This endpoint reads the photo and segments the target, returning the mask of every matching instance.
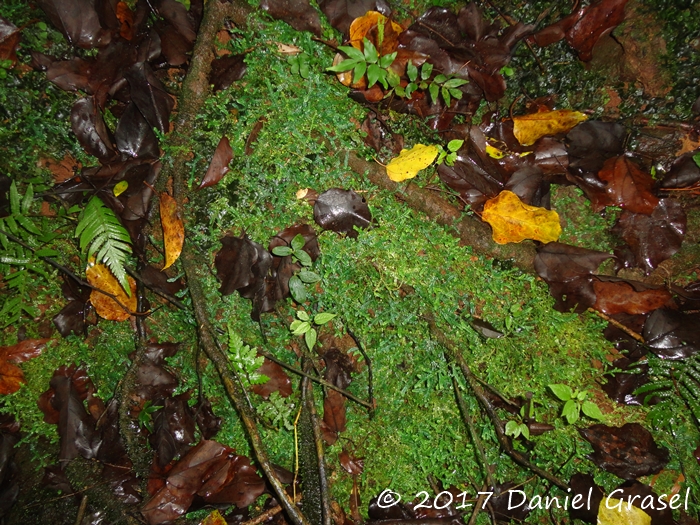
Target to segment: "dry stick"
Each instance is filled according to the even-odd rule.
[[[242,2],[225,5],[215,0],[206,3],[203,18],[195,45],[188,73],[182,85],[178,115],[175,120],[175,128],[169,137],[170,145],[175,146],[172,162],[161,171],[158,183],[159,189],[163,189],[169,178],[173,178],[173,192],[180,211],[184,210],[183,204],[189,200],[189,191],[185,182],[187,156],[190,150],[188,144],[195,126],[196,117],[209,94],[208,76],[214,55],[216,33],[221,28],[226,17],[237,20],[247,11]],[[291,521],[297,525],[309,525],[308,520],[286,492],[270,461],[245,391],[237,377],[230,369],[228,358],[218,346],[207,309],[207,300],[198,270],[202,263],[191,243],[185,243],[181,257],[181,262],[186,276],[202,349],[215,366],[227,393],[234,405],[246,430],[259,466],[270,482],[278,499]]]
[[[570,488],[567,483],[545,470],[533,464],[522,454],[513,448],[504,432],[504,426],[497,414],[495,408],[488,399],[463,357],[452,342],[437,326],[433,318],[429,318],[428,322],[431,333],[447,352],[450,361],[456,362],[464,375],[467,382],[489,417],[496,432],[497,438],[502,448],[515,462],[554,484],[565,491]]]
[[[483,444],[476,431],[473,420],[469,412],[469,410],[460,391],[458,383],[456,379],[454,367],[452,367],[452,378],[453,386],[462,417],[466,425],[479,456],[479,458],[483,467],[486,480],[488,487],[495,488],[495,484],[490,472]],[[447,354],[445,359],[449,362]]]
[[[611,317],[599,311],[592,308],[588,308],[587,310],[592,313],[593,313],[602,319],[606,321],[615,327],[621,330],[634,339],[642,344],[646,343],[644,337],[618,321]]]
[[[280,505],[276,505],[256,517],[242,523],[240,525],[258,525],[269,520],[271,518],[282,511],[282,507]],[[301,501],[301,496],[299,493],[295,501],[297,502]]]
[[[345,324],[346,331],[354,341],[365,360],[368,371],[368,392],[369,414],[371,420],[374,416],[375,406],[373,394],[373,378],[371,361],[359,340],[349,327]]]
[[[88,498],[87,494],[83,494],[79,507],[78,513],[76,518],[75,525],[81,525],[82,522],[86,511],[87,506]]]

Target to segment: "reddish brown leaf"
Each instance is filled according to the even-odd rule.
[[[204,439],[210,439],[217,434],[221,426],[223,420],[214,414],[211,403],[208,399],[202,397],[194,406],[196,423]]]
[[[628,423],[621,427],[610,427],[601,424],[597,424],[585,429],[579,430],[582,436],[593,445],[594,453],[588,457],[599,467],[624,479],[632,480],[645,475],[659,473],[668,461],[669,455],[668,450],[657,445],[649,431],[637,423]]]
[[[632,159],[623,156],[606,160],[597,177],[607,184],[603,190],[589,195],[594,211],[601,211],[607,206],[618,206],[631,212],[650,215],[660,200],[652,192],[654,182],[650,174],[642,171]]]
[[[10,394],[16,392],[25,381],[22,370],[13,363],[21,363],[40,355],[43,350],[48,339],[34,339],[22,341],[14,345],[0,347],[0,394]]]
[[[130,97],[151,127],[155,127],[162,133],[168,132],[170,112],[174,105],[173,99],[168,93],[163,84],[157,78],[148,64],[144,62],[137,62],[124,74],[130,86]]]
[[[0,17],[0,61],[8,60],[11,62],[11,66],[14,66],[17,61],[16,48],[20,39],[20,33],[17,27],[3,17]]]
[[[662,308],[654,311],[649,317],[644,326],[643,335],[646,343],[655,354],[666,359],[681,359],[686,358],[700,351],[700,331],[698,327],[700,323],[700,313],[684,313]]]
[[[392,13],[389,4],[384,0],[321,0],[318,4],[320,9],[326,16],[331,25],[340,32],[347,35],[352,21],[370,11],[377,11],[388,17]]]
[[[350,474],[354,476],[358,476],[362,474],[364,467],[364,458],[359,458],[352,456],[344,449],[339,453],[339,460],[343,468]]]
[[[87,49],[106,44],[110,41],[110,34],[101,27],[98,15],[91,0],[38,0],[37,4],[46,14],[54,26],[61,31],[69,42],[75,46]]]
[[[600,0],[580,9],[577,13],[577,20],[566,34],[567,41],[577,52],[581,60],[586,62],[592,60],[592,52],[595,45],[601,37],[609,33],[624,20],[624,10],[627,0]]]
[[[151,127],[133,102],[129,102],[120,118],[115,131],[115,140],[117,148],[120,152],[132,157],[147,158],[159,158],[160,152],[157,139]]]
[[[314,220],[323,229],[343,233],[352,238],[357,238],[358,234],[354,227],[366,228],[370,225],[372,218],[370,210],[365,199],[352,190],[346,190],[338,188],[331,188],[318,196],[314,205]]]
[[[295,29],[299,31],[308,31],[319,37],[321,36],[321,29],[320,18],[316,9],[312,7],[308,0],[262,0],[259,6],[275,19],[283,20]]]
[[[288,397],[292,392],[291,380],[282,367],[278,364],[266,358],[263,364],[256,372],[266,376],[270,379],[263,384],[253,385],[252,391],[267,400],[272,392],[279,392],[281,397]]]
[[[337,437],[337,434],[344,431],[346,427],[346,417],[345,396],[334,390],[328,388],[324,400],[324,410],[323,421],[329,433],[334,433]],[[326,433],[324,433],[324,438],[328,442],[326,438]]]
[[[644,314],[662,307],[673,307],[674,303],[670,292],[662,287],[650,287],[640,283],[634,283],[621,280],[603,280],[597,279],[592,282],[596,298],[593,308],[608,315],[614,315],[619,313],[636,314]]]
[[[621,236],[630,248],[631,257],[625,261],[628,266],[641,267],[648,274],[662,262],[676,253],[681,247],[686,227],[686,215],[679,200],[670,199],[662,199],[650,215],[627,211],[623,212],[612,231]]]
[[[221,282],[219,292],[223,295],[228,295],[237,290],[241,290],[241,294],[246,293],[252,297],[264,288],[264,281],[272,262],[272,256],[261,245],[250,240],[244,233],[240,238],[229,235],[221,239],[222,248],[217,253],[215,259],[215,265],[217,272],[217,276]]]
[[[95,103],[93,97],[81,98],[74,103],[71,113],[71,123],[73,132],[87,153],[96,157],[101,160],[107,160],[115,155],[115,151],[112,144],[112,137],[105,124],[100,110]]]
[[[163,407],[152,414],[153,432],[149,437],[150,446],[156,451],[155,461],[160,468],[164,468],[176,456],[187,452],[190,444],[195,443],[195,421],[194,414],[188,403],[190,393],[186,392],[171,398],[166,398],[163,402]]]
[[[211,69],[209,77],[209,83],[213,85],[213,89],[215,92],[229,87],[233,82],[243,78],[247,70],[247,65],[245,61],[246,54],[237,54],[218,58],[212,61]]]
[[[217,184],[229,170],[229,164],[233,158],[233,151],[230,145],[229,140],[225,135],[220,140],[215,151],[206,173],[199,186],[199,189]]]

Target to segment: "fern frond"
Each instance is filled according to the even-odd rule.
[[[270,378],[256,371],[262,366],[264,361],[264,357],[258,356],[256,350],[251,349],[249,345],[244,345],[242,340],[229,324],[228,328],[230,360],[233,368],[241,380],[245,387],[249,387],[253,385],[265,383]]]
[[[88,257],[95,255],[98,262],[104,263],[109,269],[130,297],[131,293],[126,274],[125,264],[131,252],[131,241],[128,233],[112,210],[107,207],[98,197],[93,196],[83,211],[75,231],[75,236],[79,238],[81,250],[87,253]]]

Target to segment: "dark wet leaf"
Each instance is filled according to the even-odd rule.
[[[280,365],[266,358],[265,359],[262,366],[256,372],[270,378],[265,383],[253,385],[252,391],[267,400],[272,392],[279,392],[281,397],[287,397],[292,394],[292,386],[290,378]]]
[[[336,348],[330,348],[322,355],[326,366],[324,374],[325,380],[342,389],[347,388],[351,382],[351,374],[356,371],[352,359],[344,352]]]
[[[338,433],[345,431],[346,427],[346,414],[345,397],[337,391],[331,389],[327,389],[324,399],[324,409],[323,420],[321,425],[323,438],[327,444],[332,445],[338,439]]]
[[[593,281],[593,287],[596,298],[593,308],[608,315],[615,315],[620,313],[635,314],[644,314],[662,307],[675,307],[671,294],[665,287],[653,286],[638,282],[600,276]]]
[[[392,132],[386,124],[376,114],[372,113],[362,122],[361,131],[367,135],[363,137],[364,143],[379,153],[383,150],[386,150],[394,156],[398,156],[404,144],[403,136]]]
[[[488,338],[500,338],[504,336],[504,334],[495,328],[492,324],[485,320],[476,318],[471,318],[470,323],[471,327],[480,334]]]
[[[52,465],[44,468],[44,475],[42,479],[42,485],[52,490],[58,491],[63,494],[75,494],[76,501],[80,499],[80,495],[76,494],[64,469],[59,465]]]
[[[115,155],[115,151],[112,144],[112,137],[104,122],[101,111],[96,105],[92,97],[78,99],[74,104],[71,113],[71,124],[73,132],[87,153],[96,157],[102,161],[107,160]]]
[[[228,235],[221,240],[222,246],[215,258],[215,264],[218,278],[222,282],[219,292],[227,296],[237,290],[243,290],[253,298],[264,286],[265,278],[272,263],[272,256],[261,245],[250,240],[244,233],[241,237],[235,237]]]
[[[295,29],[299,31],[308,31],[319,37],[321,36],[321,29],[320,18],[316,9],[310,5],[309,0],[261,0],[260,7],[271,16],[276,19],[282,20],[290,25]]]
[[[389,17],[391,13],[390,5],[384,0],[321,0],[318,4],[320,9],[326,16],[331,26],[347,36],[351,24],[354,19],[364,15],[368,11],[377,11]]]
[[[509,179],[504,189],[511,191],[517,195],[522,202],[531,206],[546,207],[544,201],[549,199],[549,183],[545,183],[542,171],[538,166],[524,166],[516,171]]]
[[[314,220],[323,229],[343,233],[352,238],[357,238],[358,234],[353,227],[367,228],[371,222],[372,216],[365,199],[354,191],[337,188],[332,188],[320,194],[316,200],[314,207]]]
[[[145,158],[159,158],[160,152],[157,139],[151,127],[133,102],[130,102],[126,107],[120,118],[115,131],[115,140],[117,148],[120,152],[132,157]]]
[[[683,155],[674,161],[666,175],[662,178],[661,185],[662,188],[684,188],[692,186],[700,182],[700,167],[692,157],[699,152],[695,151]]]
[[[171,282],[168,277],[168,275],[159,269],[151,265],[141,268],[140,277],[146,286],[173,296],[184,289],[184,281],[180,278]]]
[[[391,495],[381,493],[380,496],[376,496],[371,499],[368,505],[368,515],[371,520],[409,520],[416,519],[412,509],[408,509],[403,501],[399,501],[398,503],[394,503],[395,499],[391,499]],[[382,499],[378,499],[381,495]]]
[[[602,489],[597,485],[591,475],[577,473],[571,477],[569,483],[571,490],[570,501],[573,503],[569,507],[569,514],[572,519],[579,519],[588,523],[596,524],[599,505],[605,495]],[[575,498],[577,497],[575,507],[573,504]]]
[[[62,461],[74,459],[79,456],[89,460],[95,457],[101,444],[101,438],[94,429],[96,420],[88,413],[71,378],[55,374],[50,383],[55,395],[51,405],[59,413],[58,430],[60,441],[59,459]]]
[[[700,323],[700,313],[685,313],[667,309],[658,309],[651,314],[644,325],[643,335],[646,343],[657,356],[667,359],[681,359],[686,358],[700,351],[700,331],[698,327]]]
[[[236,455],[232,449],[213,441],[203,440],[185,454],[177,463],[168,474],[164,485],[142,509],[142,513],[149,524],[156,525],[174,520],[186,512],[197,494],[207,502],[213,504],[235,504],[240,508],[248,506],[265,491],[265,485],[246,457]]]
[[[364,458],[359,458],[352,455],[344,449],[339,453],[339,460],[341,465],[347,472],[353,476],[357,476],[361,475],[364,469]]]
[[[668,461],[669,455],[668,450],[657,445],[649,431],[637,423],[628,423],[620,427],[610,427],[601,424],[597,424],[585,429],[578,430],[582,435],[593,447],[594,453],[588,457],[599,467],[618,476],[623,479],[630,480],[646,475],[660,472]]]
[[[73,58],[69,60],[59,61],[53,61],[48,65],[47,74],[47,79],[52,82],[61,89],[68,91],[87,91],[89,87],[88,73],[93,62],[79,58]]]
[[[174,26],[159,20],[154,27],[157,32],[160,39],[160,43],[161,51],[168,64],[175,67],[184,65],[188,62],[190,53],[193,47],[193,43],[188,41]]]
[[[0,17],[0,61],[10,60],[11,66],[14,66],[17,61],[16,48],[20,39],[20,33],[18,28],[9,21],[2,17]]]
[[[101,27],[98,15],[91,0],[38,0],[37,4],[46,14],[53,25],[62,32],[68,41],[75,46],[89,49],[97,46],[106,45],[110,39],[110,34]]]
[[[124,74],[130,86],[131,98],[150,126],[155,127],[162,133],[169,131],[169,116],[174,104],[172,97],[168,94],[164,86],[157,78],[148,64],[144,62],[137,62]]]
[[[624,10],[627,0],[600,0],[582,8],[576,14],[576,21],[566,33],[567,42],[576,50],[580,59],[585,62],[592,60],[593,47],[601,37],[607,34],[624,20]]]
[[[253,145],[257,142],[258,136],[263,127],[267,121],[267,118],[263,116],[258,119],[254,125],[246,141],[245,148],[244,152],[246,156],[252,155],[254,150]]]
[[[650,174],[640,169],[636,162],[628,157],[622,156],[608,159],[597,175],[598,183],[594,178],[583,182],[575,181],[587,195],[591,202],[593,210],[597,212],[601,211],[607,206],[617,206],[634,213],[651,214],[660,200],[652,192],[654,182]]]
[[[85,367],[73,364],[69,366],[61,366],[54,371],[53,377],[64,377],[69,378],[76,391],[81,402],[87,400],[90,407],[90,412],[96,420],[101,414],[101,410],[96,397],[96,388],[87,374]],[[44,421],[50,424],[58,424],[60,416],[56,400],[56,394],[54,388],[50,388],[40,396],[37,403],[39,408],[44,414]]]
[[[149,437],[150,446],[156,451],[155,461],[160,468],[164,468],[175,456],[184,454],[189,449],[189,445],[195,442],[195,422],[194,413],[188,403],[190,393],[186,392],[171,398],[166,398],[163,402],[163,407],[152,414],[153,432]]]
[[[613,362],[614,367],[623,371],[605,375],[607,382],[601,387],[610,398],[620,404],[640,406],[644,405],[644,399],[645,395],[635,395],[634,392],[649,381],[647,364],[639,364],[625,357],[621,357]],[[650,403],[654,403],[653,399]]]
[[[243,78],[247,70],[247,66],[245,62],[246,54],[237,54],[235,55],[230,55],[218,58],[212,61],[211,70],[209,76],[209,83],[213,85],[214,92],[229,88],[232,83]]]
[[[686,215],[680,202],[674,199],[662,199],[650,215],[624,211],[612,231],[622,237],[629,246],[632,254],[632,260],[626,262],[630,266],[643,268],[648,274],[662,262],[676,253],[681,247],[686,227]]]
[[[209,399],[204,398],[199,400],[194,406],[195,418],[197,425],[204,439],[209,439],[216,435],[220,429],[223,420],[214,414],[211,403]]]
[[[157,13],[173,26],[185,39],[188,43],[193,44],[196,38],[196,33],[194,27],[194,23],[190,17],[184,5],[176,0],[161,0],[154,3]]]
[[[576,312],[581,312],[594,304],[596,299],[593,284],[593,274],[601,263],[612,256],[604,253],[555,242],[547,244],[539,248],[534,262],[535,270],[539,276],[547,282],[551,294],[556,300],[554,308],[560,311],[569,311],[574,307]]]
[[[596,174],[601,170],[606,160],[624,153],[625,140],[628,132],[621,124],[612,122],[586,121],[573,128],[567,135],[566,139],[569,158],[569,168],[572,174],[582,176],[587,173]]]
[[[229,164],[233,158],[233,152],[229,140],[226,136],[222,136],[215,150],[207,171],[200,184],[199,189],[217,184],[229,170]]]
[[[497,520],[502,521],[509,521],[524,522],[532,509],[529,506],[529,499],[526,498],[525,491],[514,483],[506,482],[493,488],[494,495],[490,499],[490,503]]]

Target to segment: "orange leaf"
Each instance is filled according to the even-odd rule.
[[[21,363],[40,355],[46,343],[50,339],[35,339],[22,341],[14,345],[0,347],[0,394],[6,395],[16,392],[25,381],[26,383],[22,370],[13,363]]]
[[[362,44],[363,38],[367,37],[375,46],[381,56],[394,52],[398,47],[398,35],[404,30],[399,24],[390,20],[382,14],[376,11],[368,11],[366,14],[355,19],[350,26],[349,30],[350,44],[356,48],[362,50]],[[378,26],[380,22],[384,24],[383,42],[379,46],[378,37]]]
[[[557,212],[524,204],[515,193],[505,190],[497,196],[485,202],[482,218],[493,227],[493,240],[499,244],[518,242],[527,239],[537,240],[544,243],[556,241],[562,233]]]
[[[176,200],[165,192],[160,197],[160,210],[161,222],[164,234],[165,256],[165,264],[163,270],[171,266],[180,256],[184,242],[184,226],[179,214]]]
[[[137,307],[136,283],[133,278],[128,277],[129,286],[131,291],[131,297],[127,296],[125,291],[111,272],[105,265],[101,264],[89,263],[86,272],[86,276],[89,284],[114,295],[122,306],[110,297],[96,290],[92,290],[90,296],[90,300],[95,309],[96,313],[101,317],[108,320],[121,321],[128,319],[130,315],[130,311],[135,311]]]
[[[587,120],[587,116],[580,112],[568,110],[557,110],[555,111],[547,111],[530,114],[517,117],[513,117],[514,127],[514,135],[521,145],[526,146],[530,145],[543,136],[566,132],[581,122]]]

